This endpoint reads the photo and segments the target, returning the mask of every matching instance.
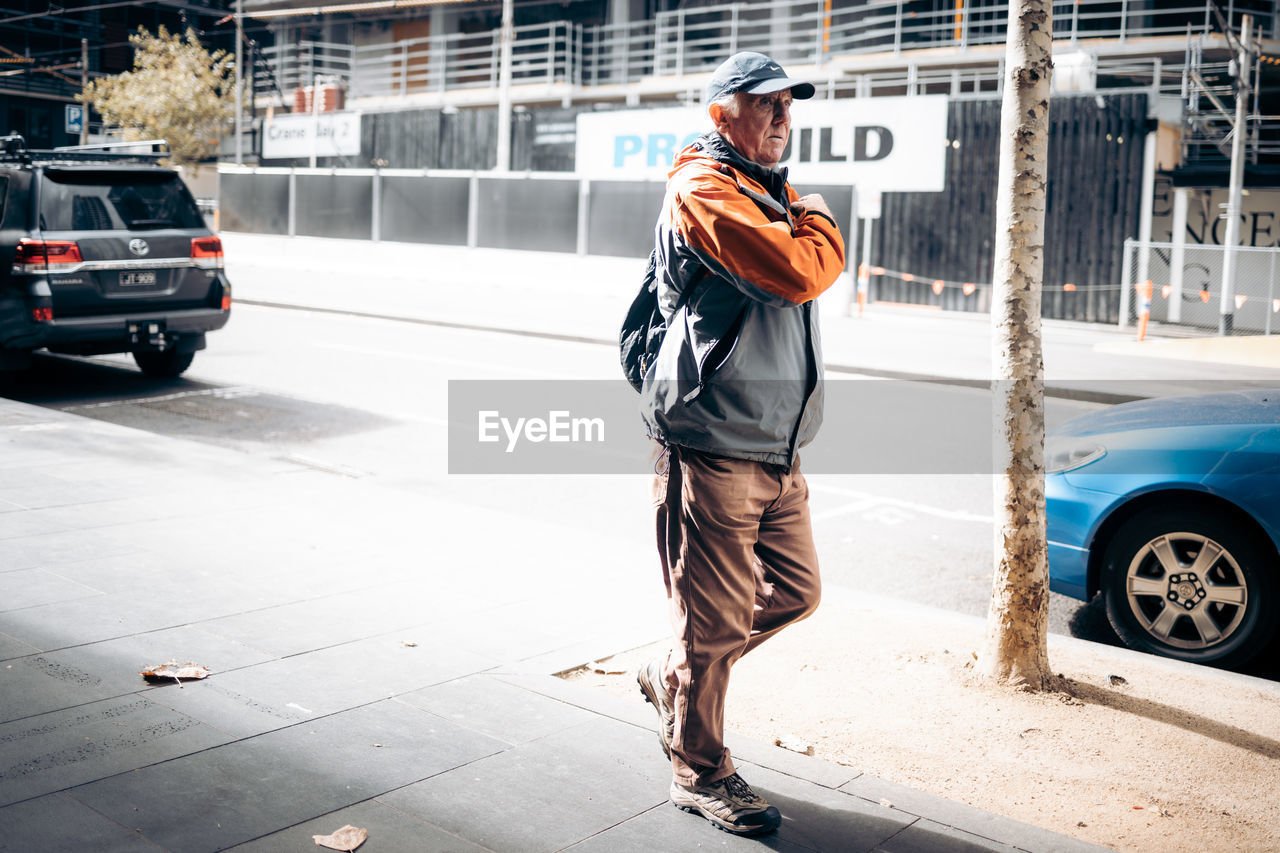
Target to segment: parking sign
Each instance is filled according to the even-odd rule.
[[[65,132],[72,134],[78,134],[82,131],[84,120],[84,106],[67,104],[65,107]]]

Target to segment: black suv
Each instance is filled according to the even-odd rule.
[[[224,327],[229,317],[231,289],[224,270],[221,240],[208,228],[189,190],[175,171],[154,164],[162,154],[128,154],[78,149],[28,150],[20,136],[0,137],[0,369],[22,369],[35,349],[81,355],[129,352],[146,375],[175,378],[190,366],[195,352],[205,347],[205,333]]]

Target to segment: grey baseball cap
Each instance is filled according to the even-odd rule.
[[[704,103],[708,104],[720,96],[740,91],[755,94],[765,94],[790,89],[795,99],[808,99],[815,95],[815,87],[810,83],[789,78],[779,64],[764,54],[746,51],[731,56],[716,69],[706,89]]]

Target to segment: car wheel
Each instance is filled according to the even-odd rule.
[[[163,351],[134,351],[133,356],[135,361],[142,372],[148,376],[159,378],[177,378],[190,366],[194,358],[195,352],[179,352],[175,350],[165,350]]]
[[[1189,661],[1235,667],[1248,661],[1265,646],[1277,627],[1276,572],[1254,534],[1224,512],[1191,508],[1156,508],[1143,511],[1125,523],[1108,545],[1104,559],[1104,594],[1108,619],[1126,645],[1140,650]]]

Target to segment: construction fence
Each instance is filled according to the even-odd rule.
[[[1145,311],[1149,311],[1149,322],[1168,327],[1179,327],[1193,334],[1218,334],[1267,335],[1280,333],[1280,248],[1235,247],[1235,272],[1229,281],[1224,279],[1226,247],[1214,245],[1160,243],[1126,240],[1122,281],[1129,283],[1121,289],[1120,326],[1140,325]]]
[[[235,231],[634,257],[643,258],[652,246],[653,223],[665,189],[660,181],[593,181],[566,173],[503,174],[453,171],[223,167],[219,169],[220,227]],[[1147,310],[1147,321],[1167,329],[1184,329],[1191,334],[1217,334],[1224,325],[1230,334],[1280,334],[1280,248],[1236,248],[1234,283],[1223,291],[1224,247],[1124,241],[1119,271],[1095,264],[1076,267],[1086,278],[1072,282],[1047,262],[1043,287],[1043,317],[1116,323],[1122,328],[1136,328]],[[803,189],[824,194],[849,242],[850,267],[856,271],[863,304],[906,303],[946,310],[989,312],[993,285],[987,276],[968,280],[938,276],[939,260],[925,254],[889,268],[874,263],[885,255],[880,239],[872,239],[871,265],[856,266],[860,248],[851,187],[816,186]]]
[[[664,182],[591,180],[563,172],[522,174],[435,170],[270,168],[219,166],[220,228],[255,233],[558,252],[645,258],[652,247],[654,223],[665,191]],[[847,186],[812,186],[805,191],[821,192],[828,200],[840,228],[847,234],[851,226],[852,189]]]

